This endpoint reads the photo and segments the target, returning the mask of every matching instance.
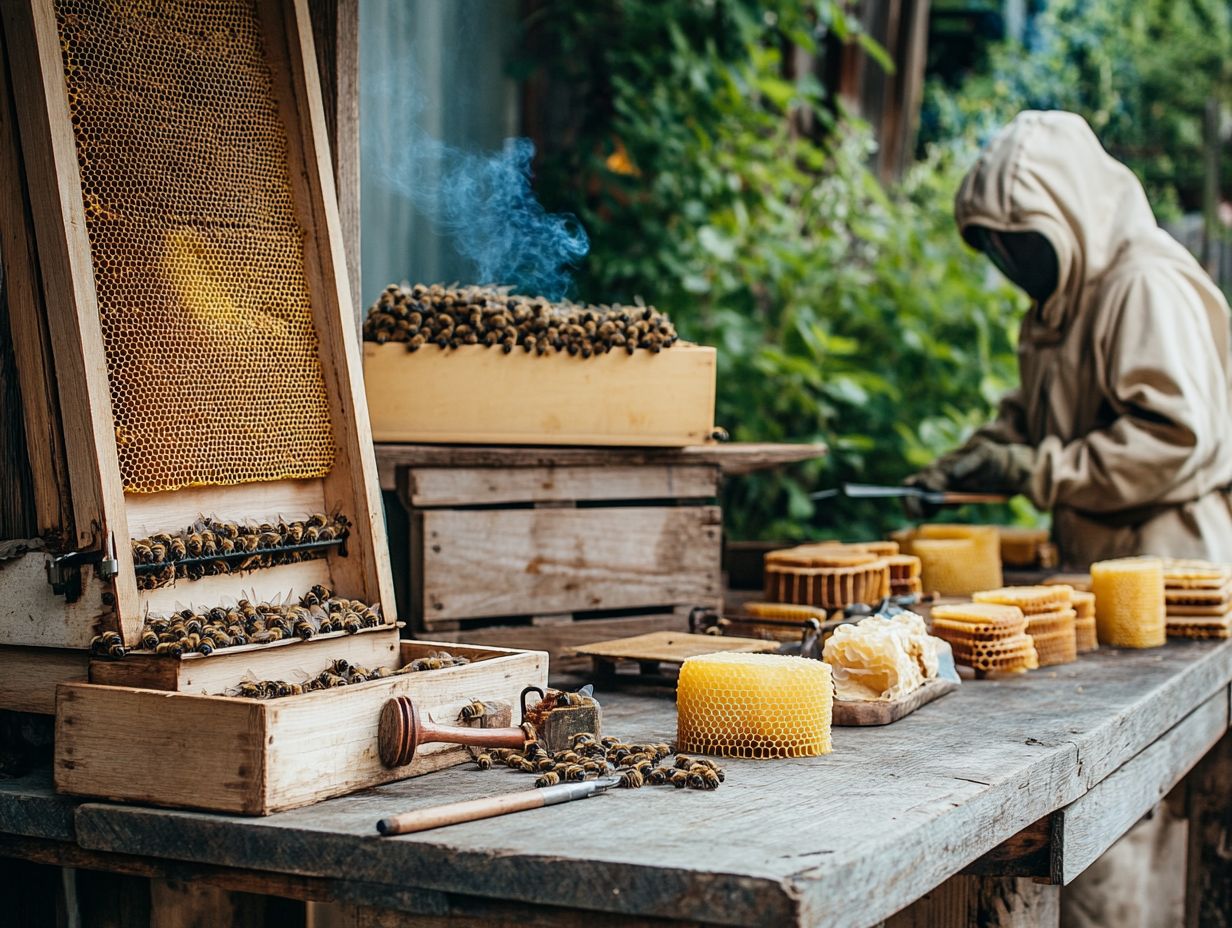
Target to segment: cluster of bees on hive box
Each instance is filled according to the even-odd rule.
[[[179,533],[164,532],[131,541],[139,588],[152,589],[168,585],[179,579],[195,580],[204,576],[263,568],[323,556],[329,545],[345,539],[349,530],[349,519],[338,513],[316,513],[303,520],[270,522],[230,521],[202,517]]]
[[[142,648],[160,655],[178,657],[188,653],[210,654],[219,649],[254,643],[268,643],[291,638],[306,639],[329,632],[354,633],[383,624],[379,606],[335,596],[329,588],[318,584],[297,600],[287,603],[256,603],[241,598],[234,606],[218,606],[208,609],[183,609],[169,616],[148,616],[140,636]],[[118,659],[126,655],[122,640],[117,632],[106,632],[92,640],[91,650],[94,654]]]
[[[324,689],[330,689],[410,673],[442,669],[470,664],[469,659],[463,656],[455,656],[445,651],[439,651],[422,658],[418,658],[399,668],[381,667],[370,669],[339,659],[332,661],[327,668],[316,676],[307,678],[300,682],[292,682],[281,680],[246,680],[227,692],[227,695],[245,698],[270,699],[291,696]]]
[[[550,351],[588,358],[621,349],[632,355],[638,348],[657,353],[678,341],[675,327],[665,315],[651,306],[585,305],[510,294],[494,287],[388,286],[370,309],[363,328],[365,341],[405,343],[410,352],[429,344],[444,348],[480,345],[510,353],[518,346],[525,352],[543,355]]]

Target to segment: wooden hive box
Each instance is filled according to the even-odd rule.
[[[73,795],[260,816],[464,762],[470,757],[466,747],[449,744],[423,744],[410,766],[387,769],[379,761],[377,734],[380,709],[391,696],[411,696],[420,712],[440,724],[455,724],[461,706],[480,698],[492,709],[507,709],[513,724],[521,721],[519,694],[526,685],[547,686],[546,654],[423,642],[402,642],[398,662],[403,664],[443,647],[472,660],[467,666],[404,674],[340,688],[267,701],[155,689],[68,682],[58,688],[54,769],[55,788]]]
[[[411,354],[402,344],[364,342],[364,370],[374,441],[500,444],[683,446],[705,443],[714,431],[716,349],[681,342],[657,354],[613,352],[584,359],[553,351],[541,357],[519,352],[509,355],[477,345],[444,350],[431,345]]]
[[[568,667],[570,645],[662,629],[684,630],[689,610],[697,606],[716,608],[721,600],[721,512],[716,502],[721,474],[716,464],[644,464],[599,466],[451,467],[417,465],[399,471],[399,495],[409,516],[409,613],[415,632],[439,639],[548,650],[556,667]]]

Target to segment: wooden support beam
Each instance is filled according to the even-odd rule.
[[[884,922],[885,928],[968,928],[973,925],[982,928],[1049,928],[1060,923],[1060,887],[1037,883],[1027,878],[960,875],[948,880]]]
[[[1188,779],[1188,843],[1186,889],[1186,928],[1227,928],[1232,925],[1232,798],[1232,733],[1225,733],[1220,741],[1196,767]]]

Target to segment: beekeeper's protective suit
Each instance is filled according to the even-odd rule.
[[[1232,448],[1226,445],[1232,429],[1228,307],[1222,295],[1191,255],[1157,225],[1139,180],[1106,153],[1081,116],[1062,112],[1024,112],[993,139],[963,182],[956,199],[956,219],[964,239],[982,251],[1035,301],[1021,325],[1019,347],[1020,387],[1003,400],[998,420],[908,482],[934,489],[982,490],[1024,494],[1053,516],[1054,534],[1066,566],[1084,568],[1095,560],[1142,553],[1232,561]],[[1183,907],[1184,832],[1163,803],[1062,893],[1062,924],[1070,928],[1179,925]]]
[[[1052,511],[1055,536],[1066,566],[1084,568],[1093,560],[1143,553],[1232,561],[1232,449],[1225,445],[1232,432],[1228,306],[1197,260],[1157,225],[1141,184],[1127,167],[1108,156],[1082,117],[1064,112],[1023,112],[993,139],[962,183],[956,199],[956,221],[965,240],[983,251],[1036,301],[1022,322],[1018,347],[1021,388],[1004,398],[997,421],[908,482],[934,489],[964,489],[1023,493],[1040,509]]]

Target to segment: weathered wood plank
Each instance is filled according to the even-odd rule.
[[[55,712],[55,688],[60,682],[85,677],[89,660],[87,652],[78,650],[0,646],[0,710],[26,712],[49,715]]]
[[[630,507],[536,510],[429,510],[415,515],[422,538],[422,602],[424,627],[441,620],[717,602],[721,595],[719,508],[699,507]]]
[[[1228,700],[1225,692],[1220,691],[1207,699],[1183,721],[1055,816],[1053,830],[1052,881],[1066,886],[1096,860],[1167,794],[1228,730]]]
[[[383,815],[523,787],[526,780],[510,770],[483,772],[466,768],[385,786],[256,822],[92,804],[77,813],[78,838],[85,847],[311,875],[347,873],[360,880],[548,905],[742,925],[787,924],[834,926],[877,923],[929,891],[992,848],[1075,799],[1148,747],[1232,679],[1232,642],[1174,642],[1151,652],[1101,650],[1072,664],[1002,680],[974,682],[888,727],[836,729],[833,755],[779,762],[727,761],[727,782],[715,794],[642,789],[505,818],[497,833],[484,821],[380,842],[372,837],[373,822]],[[606,731],[636,739],[674,739],[674,708],[669,691],[659,697],[602,693]],[[579,850],[578,833],[602,833],[605,839]]]
[[[341,505],[353,521],[346,558],[331,557],[331,569],[336,587],[357,599],[385,604],[391,618],[396,609],[367,404],[365,397],[361,359],[326,122],[307,0],[259,0],[257,7],[265,35],[265,48],[282,117],[289,138],[288,159],[297,218],[304,230],[304,270],[312,302],[314,327],[321,346],[320,358],[337,450],[336,461],[323,482],[327,504]]]
[[[528,467],[677,465],[698,464],[718,465],[725,476],[746,474],[760,470],[824,457],[829,452],[823,444],[757,443],[712,443],[675,448],[455,445],[432,445],[397,443],[377,443],[376,450],[382,490],[396,490],[395,471],[401,467],[486,467],[505,468]]]
[[[55,793],[49,771],[43,768],[17,779],[0,779],[0,837],[20,836],[57,842],[72,842],[75,836],[74,815],[79,801]]]
[[[1232,802],[1232,733],[1228,733],[1198,765],[1189,778],[1187,785],[1188,834],[1185,919],[1186,928],[1228,928],[1232,923]]]
[[[290,639],[263,645],[250,645],[219,650],[208,656],[190,654],[178,659],[144,653],[130,654],[118,661],[102,658],[90,660],[89,682],[111,686],[124,686],[202,694],[223,694],[247,678],[278,679],[294,682],[318,675],[332,661],[340,658],[369,669],[400,666],[397,629],[386,627],[362,630],[354,635],[341,632],[314,637],[306,641]]]
[[[714,465],[615,465],[611,466],[549,467],[499,469],[489,468],[412,468],[405,471],[406,481],[402,499],[411,506],[487,505],[500,503],[597,500],[708,499],[716,497],[719,489],[719,471]]]
[[[330,512],[337,501],[332,504],[326,499],[323,480],[319,479],[303,479],[253,483],[222,487],[193,487],[176,491],[152,494],[125,494],[129,528],[133,537],[143,537],[161,531],[174,532],[181,531],[202,516],[221,518],[276,522],[280,518],[290,520],[303,518],[314,513]]]
[[[0,561],[0,644],[73,649],[88,649],[91,640],[98,632],[110,610],[100,601],[97,588],[102,586],[89,569],[83,570],[83,582],[95,588],[94,595],[86,595],[72,604],[55,594],[49,584],[45,566],[49,556],[41,552],[32,552],[17,558]]]
[[[1049,815],[1010,837],[965,868],[963,872],[968,875],[1027,877],[1050,881],[1052,870],[1052,849],[1053,815]]]

